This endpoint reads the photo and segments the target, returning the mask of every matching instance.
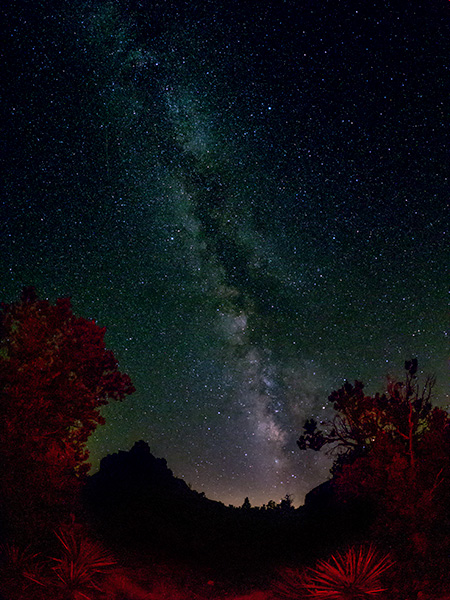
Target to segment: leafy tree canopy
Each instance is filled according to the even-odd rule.
[[[429,376],[421,389],[416,376],[418,367],[417,358],[405,362],[406,378],[404,382],[389,381],[387,392],[370,396],[365,395],[363,382],[355,381],[354,385],[347,382],[338,390],[333,392],[328,398],[337,413],[332,423],[323,422],[321,429],[314,419],[307,420],[304,426],[304,432],[296,442],[301,450],[307,449],[320,450],[325,447],[336,457],[333,472],[339,471],[342,465],[350,463],[360,456],[367,454],[375,443],[386,437],[405,446],[411,466],[415,464],[415,453],[414,444],[424,433],[428,427],[433,409],[430,399],[435,379]]]
[[[26,287],[19,302],[1,305],[0,320],[0,490],[3,507],[8,512],[16,513],[20,508],[31,511],[54,504],[70,504],[67,494],[89,469],[86,443],[90,435],[104,421],[99,409],[110,400],[121,400],[134,391],[130,378],[118,370],[118,364],[112,352],[105,348],[104,338],[105,330],[92,321],[73,315],[70,299],[59,299],[54,306],[46,300],[39,300],[34,289]]]
[[[408,561],[404,561],[403,575],[408,572],[412,581],[422,568],[422,579],[434,573],[437,581],[448,573],[450,550],[450,516],[448,510],[450,503],[450,418],[447,412],[431,404],[431,397],[434,379],[429,377],[421,388],[417,379],[417,359],[405,362],[406,376],[403,382],[390,381],[384,394],[365,396],[363,383],[357,381],[354,385],[347,383],[328,397],[337,414],[331,423],[322,423],[320,428],[313,419],[307,421],[298,442],[300,448],[318,450],[326,447],[335,457],[331,485],[337,498],[344,502],[351,497],[366,500],[373,509],[374,521],[370,532],[378,542],[385,543],[394,549],[398,556],[408,556]]]

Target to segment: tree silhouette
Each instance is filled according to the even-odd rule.
[[[294,510],[293,501],[293,496],[290,494],[286,494],[281,500],[279,506],[281,511],[286,512],[290,512]]]
[[[248,497],[245,497],[244,501],[241,508],[245,510],[249,510],[251,508],[251,504]]]
[[[89,469],[86,442],[96,426],[105,422],[98,409],[110,400],[122,400],[134,390],[129,377],[119,372],[117,362],[112,352],[105,349],[104,338],[105,330],[89,320],[73,315],[69,299],[59,299],[54,306],[46,300],[39,300],[33,288],[25,288],[19,302],[2,305],[0,316],[0,497],[2,514],[7,526],[14,534],[42,527],[49,522],[53,525],[66,513],[74,510],[80,482]]]

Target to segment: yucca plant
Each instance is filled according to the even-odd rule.
[[[316,568],[309,570],[304,580],[303,585],[308,597],[317,600],[370,600],[386,590],[381,581],[381,577],[393,564],[388,555],[380,555],[372,545],[367,547],[351,548],[343,554],[338,554],[327,561],[319,561]]]
[[[6,543],[0,547],[0,555],[3,568],[7,568],[21,573],[34,569],[40,554],[33,551],[30,546],[23,548],[13,543]]]
[[[371,600],[386,590],[381,581],[381,577],[393,564],[388,555],[382,555],[372,546],[362,547],[356,548],[350,548],[347,552],[333,556],[327,561],[323,560],[318,562],[315,568],[299,570],[300,569],[287,568],[280,572],[279,578],[273,585],[273,590],[275,597],[286,600]]]
[[[51,558],[54,563],[52,570],[54,575],[53,582],[49,582],[49,587],[58,588],[66,600],[94,600],[97,592],[102,592],[102,578],[115,563],[113,557],[99,544],[83,535],[72,530],[59,529],[55,534],[61,545],[62,554],[61,558]]]
[[[40,582],[42,567],[42,563],[40,555],[33,550],[30,546],[23,548],[13,543],[7,543],[0,548],[0,594],[4,593],[9,600],[26,597],[30,600],[36,596],[36,586],[41,586]]]

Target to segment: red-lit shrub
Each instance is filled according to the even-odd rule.
[[[351,548],[343,554],[338,554],[327,560],[318,561],[316,567],[301,571],[293,569],[285,569],[274,586],[274,592],[277,598],[288,600],[301,600],[309,598],[316,600],[369,600],[378,597],[387,590],[381,579],[384,574],[393,564],[387,555],[380,555],[371,545],[367,547]]]
[[[93,600],[99,596],[96,592],[102,592],[105,576],[116,562],[109,552],[104,549],[100,544],[90,539],[86,536],[73,530],[61,529],[55,533],[60,544],[60,556],[50,559],[55,563],[52,567],[53,576],[45,582],[46,586],[68,600]]]

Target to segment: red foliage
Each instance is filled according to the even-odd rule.
[[[344,466],[333,482],[340,498],[358,497],[367,498],[376,508],[376,519],[372,527],[372,534],[377,541],[387,547],[393,548],[397,557],[402,559],[402,573],[398,576],[412,582],[417,577],[422,580],[432,576],[441,580],[448,571],[448,556],[450,551],[448,507],[450,503],[450,415],[438,408],[434,408],[428,415],[425,428],[413,439],[414,461],[411,461],[409,444],[399,436],[396,440],[390,434],[379,435],[366,455],[358,458],[354,463]]]
[[[328,397],[337,412],[333,422],[319,428],[314,420],[308,420],[298,443],[301,449],[320,449],[327,446],[336,454],[332,487],[341,501],[363,499],[373,511],[374,520],[371,534],[378,543],[393,550],[395,556],[404,562],[399,578],[405,577],[407,581],[422,580],[422,590],[426,588],[424,581],[449,581],[450,527],[450,416],[446,411],[433,406],[431,401],[434,378],[428,377],[421,388],[417,379],[417,359],[405,362],[406,377],[403,382],[390,381],[385,393],[366,397],[362,383],[346,384]]]
[[[129,377],[119,372],[117,362],[112,352],[105,349],[104,338],[105,330],[92,321],[73,315],[69,299],[59,299],[54,306],[46,300],[39,300],[33,290],[24,290],[20,302],[2,305],[0,316],[0,492],[4,514],[14,530],[17,520],[40,514],[45,521],[44,513],[56,506],[71,510],[81,479],[89,469],[86,442],[96,427],[104,422],[99,409],[111,399],[122,400],[134,390]]]

